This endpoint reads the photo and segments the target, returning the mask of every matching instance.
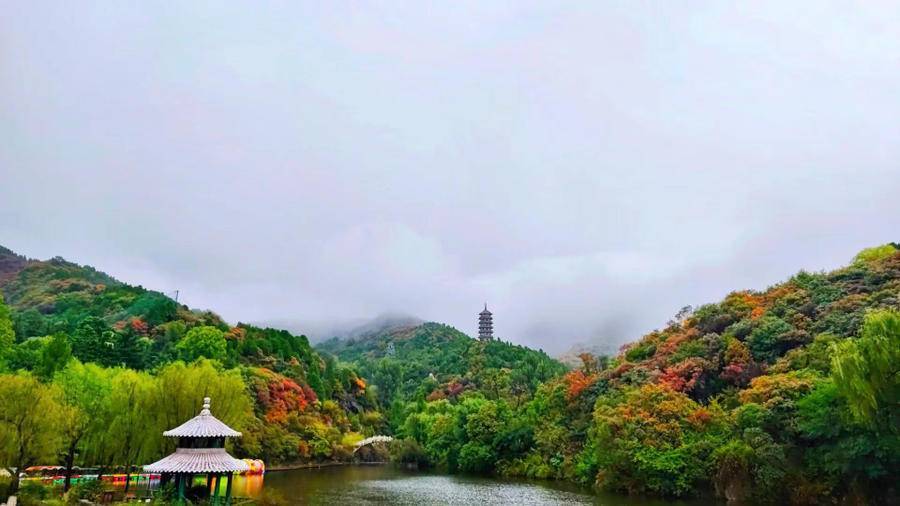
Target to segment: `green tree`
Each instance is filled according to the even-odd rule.
[[[126,494],[130,486],[130,476],[132,468],[137,462],[148,461],[157,456],[154,452],[161,446],[159,442],[158,426],[152,416],[147,415],[152,412],[154,397],[156,390],[156,380],[148,374],[124,369],[115,369],[112,378],[112,389],[108,403],[111,416],[106,435],[107,439],[101,447],[101,453],[110,456],[108,460],[124,465],[126,469]]]
[[[62,463],[65,467],[64,492],[69,490],[72,469],[76,462],[76,458],[86,453],[86,446],[100,438],[101,434],[109,430],[110,415],[109,404],[112,389],[108,371],[94,364],[83,365],[77,360],[71,360],[68,365],[55,375],[53,383],[57,386],[66,409],[64,420],[59,429],[64,445]]]
[[[806,449],[803,456],[804,473],[825,492],[824,496],[838,496],[847,493],[852,486],[867,493],[874,499],[890,489],[900,466],[900,434],[876,431],[873,427],[854,416],[848,404],[848,399],[841,394],[833,381],[826,381],[797,402],[797,416],[795,422],[800,434],[800,441]]]
[[[18,472],[42,461],[51,461],[56,457],[60,444],[58,426],[64,409],[52,387],[41,383],[29,375],[0,375],[0,454],[0,465],[15,468],[9,493],[14,494],[18,490],[19,482]]]
[[[141,370],[145,367],[147,350],[146,340],[138,335],[132,328],[128,327],[122,332],[118,334],[116,341],[115,350],[116,364],[125,367],[137,370]]]
[[[249,420],[253,413],[253,406],[240,371],[236,369],[222,370],[208,360],[200,360],[191,364],[176,362],[163,367],[158,373],[151,397],[152,408],[148,412],[154,414],[156,426],[150,434],[157,434],[176,426],[198,414],[204,397],[212,397],[212,409],[216,417],[239,431]]]
[[[179,343],[175,346],[183,360],[190,362],[202,357],[222,362],[226,359],[227,345],[223,332],[216,327],[208,326],[199,326],[191,329]]]
[[[72,336],[72,347],[73,355],[84,363],[92,362],[108,366],[115,364],[114,350],[115,346],[115,334],[102,318],[94,316],[87,316],[77,325]]]
[[[0,293],[0,364],[2,364],[3,358],[13,345],[15,342],[15,335],[9,309],[5,304],[2,293]]]
[[[22,311],[17,311],[13,316],[16,336],[19,341],[23,341],[31,337],[43,336],[47,334],[48,326],[45,318],[37,309],[31,308]]]
[[[882,310],[869,313],[864,322],[860,338],[836,343],[833,349],[832,377],[839,390],[847,399],[851,411],[857,419],[870,426],[881,430],[897,433],[900,422],[898,415],[900,408],[900,312],[889,310]]]
[[[786,334],[792,330],[791,325],[778,317],[770,316],[764,316],[754,329],[747,340],[749,347],[754,359],[761,362],[766,361],[772,361],[779,356],[784,350],[781,349],[780,337]]]
[[[45,341],[40,353],[40,358],[35,371],[36,375],[45,380],[51,380],[56,372],[64,368],[72,358],[72,351],[66,335],[61,333],[57,333]]]

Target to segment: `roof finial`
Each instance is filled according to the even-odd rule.
[[[487,310],[487,304],[485,301],[484,305],[484,309]]]
[[[211,400],[210,397],[204,397],[203,403],[203,407],[201,413],[202,414],[208,415],[211,413],[210,410],[210,404]]]

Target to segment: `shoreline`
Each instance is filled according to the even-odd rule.
[[[311,463],[285,464],[272,467],[267,467],[265,471],[267,473],[303,469],[317,469],[322,468],[344,466],[361,465],[365,466],[378,465],[386,465],[390,462],[345,462],[333,461],[335,462]]]

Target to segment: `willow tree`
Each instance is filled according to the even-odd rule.
[[[161,436],[155,431],[156,427],[150,414],[153,408],[152,404],[156,386],[155,379],[148,374],[127,369],[117,369],[113,371],[112,384],[112,391],[109,401],[111,415],[105,444],[112,461],[125,465],[126,469],[125,493],[130,488],[130,476],[133,466],[142,461],[151,461],[154,456],[155,443]]]
[[[224,422],[237,430],[241,430],[253,415],[253,404],[239,370],[235,369],[224,369],[216,362],[202,359],[194,363],[173,362],[159,370],[152,396],[153,409],[148,412],[156,414],[154,434],[158,437],[163,431],[176,426],[196,415],[200,408],[204,397],[211,397],[216,407],[216,415]],[[160,448],[159,453],[171,451],[172,448]]]
[[[58,394],[52,386],[45,385],[29,375],[18,374],[16,375],[0,375],[0,445],[0,464],[14,468],[13,478],[9,492],[12,496],[18,489],[20,472],[30,466],[55,459],[61,442],[58,429],[63,417],[64,406],[58,399]]]
[[[897,432],[900,421],[900,330],[900,312],[889,310],[872,311],[867,315],[859,339],[849,339],[836,344],[833,349],[832,376],[839,390],[846,398],[851,411],[858,420],[877,430]]]
[[[58,430],[63,439],[64,448],[62,462],[65,468],[64,491],[69,491],[72,471],[76,458],[88,452],[86,446],[97,440],[99,435],[108,430],[110,397],[112,389],[109,371],[94,364],[82,364],[77,360],[71,360],[67,366],[56,374],[53,383],[58,387],[61,398],[65,405],[65,417]]]

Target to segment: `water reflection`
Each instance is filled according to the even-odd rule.
[[[474,504],[508,505],[515,504],[596,504],[606,506],[704,506],[716,503],[710,502],[670,502],[606,494],[595,494],[589,490],[569,483],[538,480],[521,480],[443,475],[431,473],[405,471],[389,466],[345,466],[328,468],[270,472],[265,475],[265,491],[274,491],[290,504],[351,505],[382,504],[416,505],[425,504],[469,505]],[[261,486],[263,477],[257,477]]]
[[[239,475],[233,477],[232,490],[233,497],[242,498],[256,498],[260,496],[263,489],[264,475],[249,475],[243,476]],[[220,495],[224,495],[224,484],[220,491]]]

